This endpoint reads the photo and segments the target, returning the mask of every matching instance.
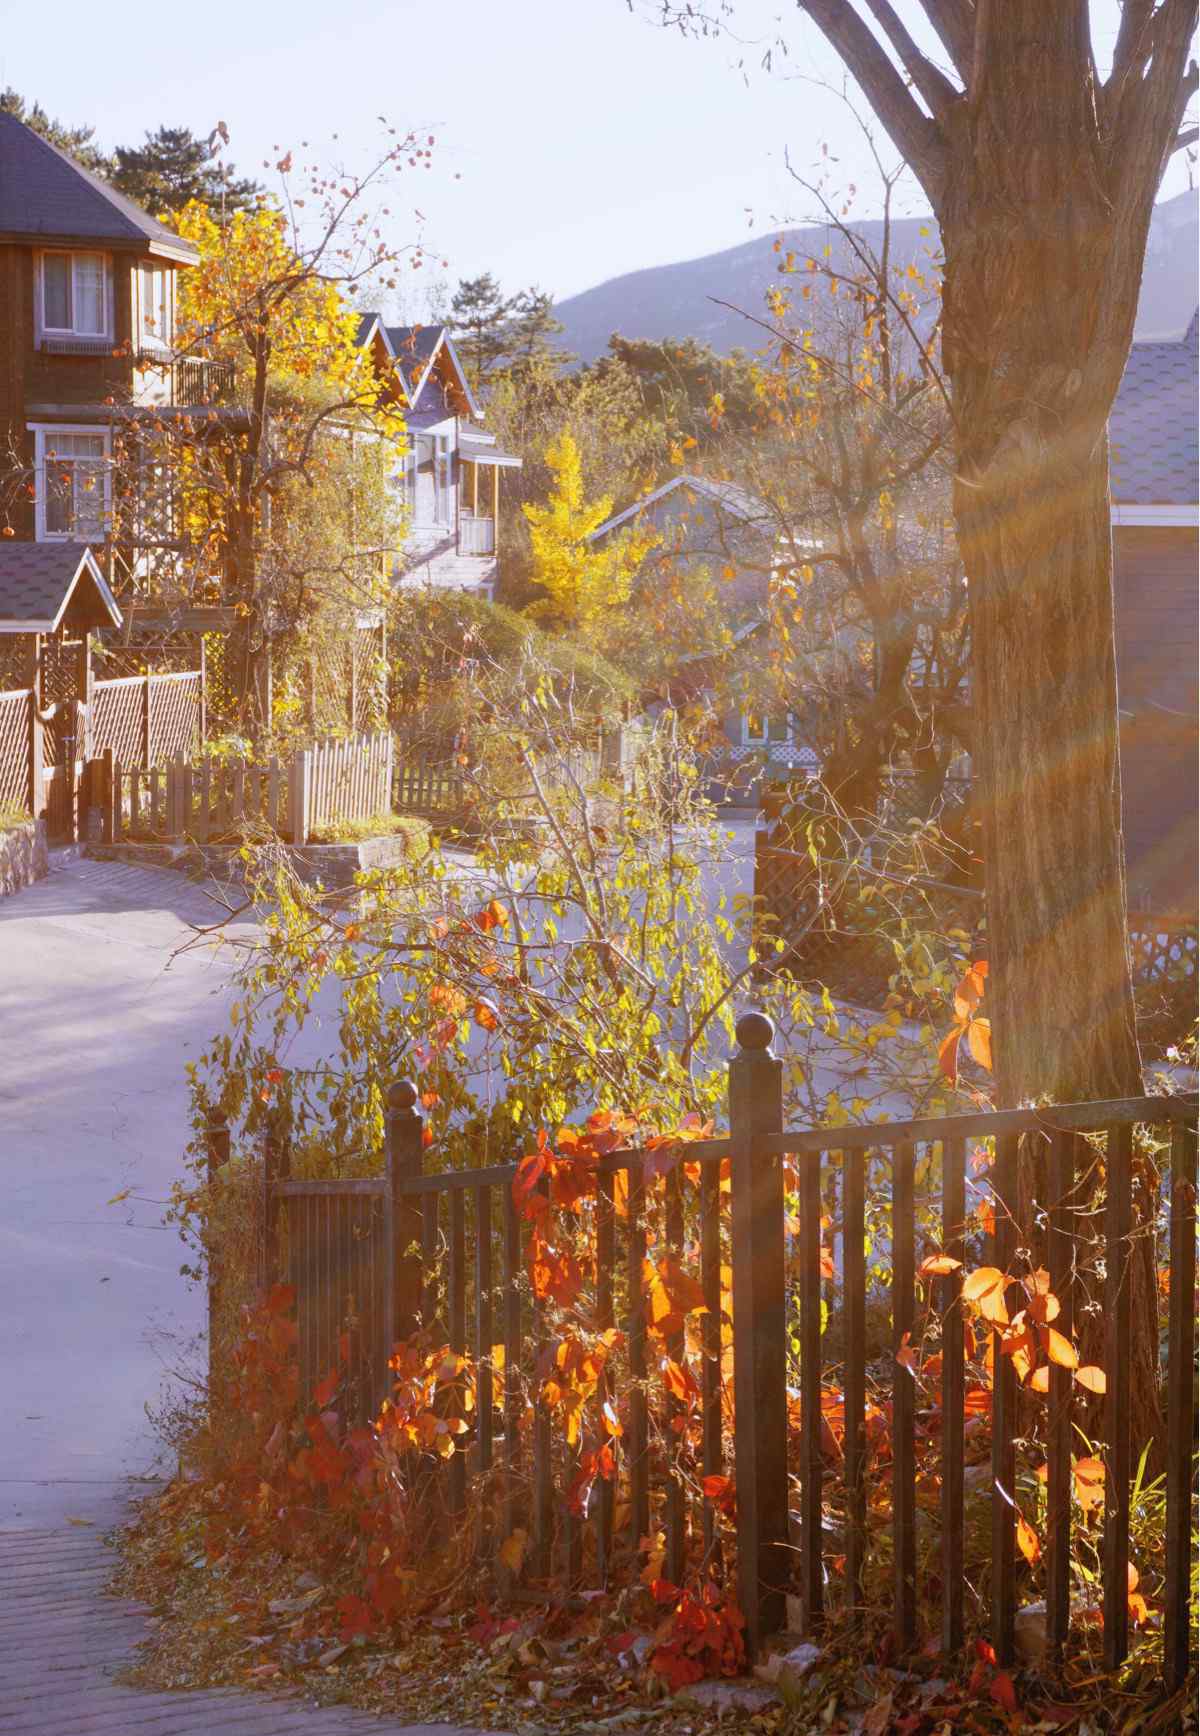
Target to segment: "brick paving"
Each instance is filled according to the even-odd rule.
[[[134,1604],[108,1596],[103,1588],[112,1570],[112,1556],[98,1530],[88,1527],[0,1532],[0,1736],[369,1736],[481,1736],[460,1727],[403,1724],[346,1708],[320,1708],[236,1690],[157,1692],[122,1685],[112,1678],[132,1662],[136,1645],[146,1632],[145,1612]]]

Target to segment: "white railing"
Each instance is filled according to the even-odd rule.
[[[463,513],[459,515],[459,553],[463,555],[487,556],[495,553],[495,522],[493,518]]]

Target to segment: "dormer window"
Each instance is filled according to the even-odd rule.
[[[112,335],[112,296],[107,257],[99,252],[46,251],[40,255],[39,286],[40,335],[50,339],[109,340]]]

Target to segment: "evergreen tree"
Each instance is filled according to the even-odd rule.
[[[450,304],[449,323],[452,335],[473,387],[479,388],[498,365],[507,350],[507,324],[515,302],[504,299],[500,286],[491,273],[485,273],[475,278],[460,280]]]
[[[67,153],[84,168],[111,179],[112,161],[95,142],[93,126],[72,127],[50,117],[37,101],[29,108],[23,96],[9,86],[0,95],[0,112],[11,114],[54,145]]]
[[[144,146],[117,147],[115,168],[111,178],[120,191],[152,213],[182,211],[191,201],[199,201],[217,212],[249,209],[254,205],[261,190],[255,181],[235,178],[213,160],[208,143],[195,137],[189,128],[160,126],[156,133],[147,132]]]
[[[553,295],[531,286],[516,295],[510,304],[511,314],[507,327],[505,348],[509,367],[525,367],[549,359],[559,368],[568,366],[575,358],[559,348],[554,341],[566,329],[553,313]]]

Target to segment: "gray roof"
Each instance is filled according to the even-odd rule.
[[[69,542],[11,542],[0,543],[0,633],[53,632],[58,626],[77,587],[83,586],[92,593],[91,625],[121,625],[122,615],[87,545]]]
[[[1197,318],[1195,314],[1183,338],[1172,342],[1141,342],[1133,344],[1109,423],[1112,499],[1121,504],[1195,505],[1200,497],[1197,400],[1198,374]]]
[[[155,220],[100,177],[87,170],[12,115],[0,111],[0,235],[82,241],[152,250],[182,261],[197,259],[199,250]]]
[[[605,521],[592,532],[587,540],[594,541],[603,538],[616,528],[641,515],[646,509],[679,488],[710,500],[717,508],[719,514],[775,534],[776,522],[769,506],[757,496],[731,482],[711,479],[691,473],[682,473],[672,478]]]

